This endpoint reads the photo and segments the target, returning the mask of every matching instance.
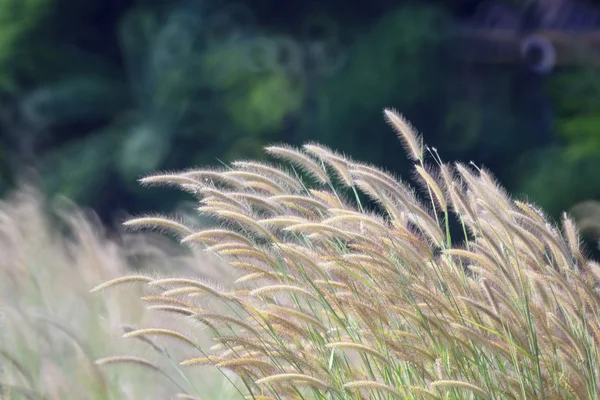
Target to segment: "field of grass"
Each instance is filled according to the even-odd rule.
[[[83,219],[67,217],[71,234],[58,235],[23,200],[3,205],[6,243],[10,265],[2,266],[3,285],[2,297],[5,366],[1,381],[8,393],[42,393],[49,398],[165,398],[173,393],[189,393],[178,398],[317,399],[588,399],[600,399],[600,264],[586,257],[576,225],[567,214],[557,226],[534,205],[510,198],[489,172],[474,165],[443,162],[435,149],[427,147],[413,127],[394,111],[385,110],[386,119],[396,131],[414,165],[416,189],[390,173],[311,142],[299,149],[283,145],[265,149],[280,164],[240,161],[226,167],[150,175],[140,181],[147,185],[170,185],[185,191],[198,200],[200,214],[218,222],[201,228],[167,216],[148,215],[129,220],[125,225],[132,229],[152,228],[171,234],[192,250],[185,256],[163,249],[158,243],[112,244],[99,238]],[[208,260],[207,252],[217,256],[217,266],[203,269],[225,274],[210,280],[195,271]],[[127,273],[131,256],[143,252],[143,271]],[[122,320],[132,321],[122,340],[117,339]]]
[[[237,392],[218,371],[197,373],[181,370],[177,362],[182,353],[181,346],[171,343],[165,348],[165,341],[143,337],[133,341],[122,338],[123,333],[145,326],[162,326],[186,328],[168,313],[151,312],[153,291],[134,286],[125,286],[105,297],[89,294],[90,289],[102,282],[142,269],[147,274],[180,274],[197,279],[209,278],[228,279],[219,270],[223,263],[214,257],[198,252],[183,252],[157,236],[133,234],[109,240],[95,220],[64,200],[49,206],[34,189],[25,188],[0,204],[0,399],[99,399],[175,399],[178,393],[197,394],[199,399],[227,398]],[[125,365],[111,365],[109,357],[132,356]],[[210,337],[199,331],[194,333],[199,343],[207,343]]]

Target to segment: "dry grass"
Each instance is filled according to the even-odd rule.
[[[144,184],[171,184],[197,196],[201,213],[218,218],[222,223],[217,229],[197,231],[165,218],[131,220],[130,225],[156,225],[181,237],[184,242],[206,246],[244,274],[230,290],[191,279],[156,279],[128,284],[130,294],[139,287],[161,287],[164,291],[158,304],[193,328],[212,330],[215,342],[209,350],[175,325],[166,330],[145,331],[191,346],[180,362],[196,378],[212,368],[233,372],[242,379],[241,391],[253,399],[317,398],[322,399],[599,399],[600,337],[600,266],[585,256],[575,224],[566,216],[558,228],[535,206],[509,198],[486,170],[460,164],[444,164],[435,150],[427,148],[412,127],[394,112],[386,109],[386,118],[398,133],[415,165],[415,176],[423,196],[391,174],[313,143],[298,149],[280,145],[267,148],[267,152],[288,165],[279,166],[248,162],[235,162],[231,168],[195,170],[143,178]],[[462,227],[462,238],[450,238],[451,217]],[[369,209],[363,204],[364,195],[377,205]],[[202,299],[213,299],[211,307],[203,306]],[[121,282],[113,281],[115,291]]]
[[[137,340],[120,338],[123,334],[144,325],[165,326],[185,331],[185,327],[168,313],[146,310],[157,303],[150,296],[159,294],[157,290],[128,285],[106,297],[91,296],[88,291],[100,282],[129,274],[137,267],[143,267],[145,274],[171,273],[184,274],[197,278],[208,275],[199,272],[202,268],[215,278],[221,262],[206,255],[185,254],[155,237],[140,234],[123,236],[119,241],[107,239],[95,221],[64,201],[53,209],[59,218],[50,219],[41,198],[33,189],[25,189],[0,204],[0,399],[62,399],[168,399],[182,393],[222,398],[236,391],[221,387],[226,380],[218,373],[210,373],[204,378],[191,382],[176,362],[188,350],[170,343],[147,336],[137,336]],[[208,336],[196,332],[196,340],[207,342]],[[145,296],[146,302],[140,303],[139,298]],[[114,361],[125,363],[126,367],[118,365]]]

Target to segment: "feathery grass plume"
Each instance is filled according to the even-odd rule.
[[[238,167],[243,170],[251,171],[260,174],[286,186],[292,191],[301,192],[304,190],[304,186],[301,184],[292,176],[289,173],[269,164],[252,161],[236,161],[231,164],[235,167]]]
[[[364,381],[356,381],[350,382],[343,384],[344,388],[357,390],[358,389],[379,390],[390,394],[399,399],[403,399],[405,398],[399,391],[392,387],[376,381],[362,380]]]
[[[165,278],[154,280],[148,283],[151,286],[179,285],[188,285],[198,289],[198,291],[204,292],[212,295],[218,298],[224,298],[228,296],[228,295],[212,285],[211,284],[188,278]],[[168,297],[175,294],[179,294],[181,292],[163,292],[162,296]]]
[[[481,398],[488,398],[490,397],[484,390],[477,386],[466,382],[446,380],[436,381],[431,383],[431,386],[435,388],[447,388],[449,387],[462,389],[470,391],[477,395]]]
[[[600,266],[587,258],[574,223],[565,217],[561,231],[535,206],[511,199],[487,170],[471,165],[444,163],[435,150],[430,152],[434,162],[427,161],[422,139],[407,121],[389,109],[384,112],[415,164],[415,177],[424,186],[423,197],[391,173],[351,159],[321,145],[309,143],[300,150],[286,146],[268,147],[267,153],[313,177],[307,181],[289,171],[289,165],[263,164],[247,161],[233,163],[230,170],[172,174],[174,185],[184,176],[202,182],[199,211],[220,217],[225,226],[189,232],[182,241],[203,243],[239,274],[231,290],[222,290],[193,279],[175,276],[139,282],[148,289],[162,289],[142,297],[152,310],[184,315],[179,324],[166,328],[142,328],[141,333],[161,332],[172,336],[184,329],[211,331],[215,346],[187,347],[180,360],[183,366],[197,366],[191,374],[200,374],[203,367],[226,370],[244,384],[238,388],[245,398],[293,399],[298,398],[342,399],[385,398],[505,399],[526,398],[596,399],[600,397]],[[452,216],[463,230],[458,238],[450,238],[449,220]],[[361,204],[361,193],[372,203]]]
[[[139,182],[143,185],[179,185],[183,188],[187,186],[196,187],[200,188],[204,184],[200,181],[184,175],[180,174],[155,174],[139,179]]]
[[[147,276],[143,275],[134,275],[130,276],[119,277],[114,279],[103,283],[97,286],[90,290],[90,292],[97,292],[105,289],[110,287],[126,283],[137,282],[142,282],[147,283],[152,281],[153,279]]]
[[[327,210],[328,206],[321,201],[312,198],[307,196],[289,195],[278,195],[270,197],[270,200],[279,202],[288,206],[292,206],[295,204],[301,204],[307,207],[311,207],[316,209],[320,212]]]
[[[225,171],[214,169],[216,170],[194,170],[186,171],[180,174],[185,178],[189,178],[203,183],[202,187],[226,187],[236,189],[240,189],[247,188],[247,185],[241,180],[224,174]]]
[[[174,331],[167,329],[150,328],[146,329],[141,329],[125,333],[123,336],[125,338],[129,338],[139,336],[156,335],[165,336],[177,339],[190,345],[193,347],[197,347],[196,343],[192,340],[184,335]]]
[[[280,374],[268,376],[260,379],[256,381],[256,385],[261,385],[276,383],[287,382],[295,382],[293,383],[303,382],[307,384],[314,385],[323,389],[331,389],[331,387],[326,383],[322,381],[317,378],[303,374],[295,373],[283,373],[285,374]]]
[[[210,229],[212,230],[207,230],[196,232],[182,239],[182,243],[190,241],[194,241],[213,244],[218,243],[222,243],[226,240],[230,240],[242,243],[251,246],[252,242],[248,239],[242,235],[236,232],[228,230],[222,229]]]
[[[98,365],[104,365],[116,363],[131,363],[140,365],[149,368],[156,370],[160,369],[156,364],[146,359],[140,357],[128,356],[106,356],[108,357],[103,357],[96,360],[95,363]]]
[[[420,177],[424,180],[426,184],[432,191],[435,196],[436,203],[443,212],[447,211],[447,206],[446,199],[438,183],[424,167],[418,165],[415,166],[416,170]]]
[[[245,203],[236,199],[229,195],[230,192],[223,190],[216,189],[211,187],[205,187],[200,189],[199,193],[203,195],[203,198],[200,203],[209,206],[215,204],[228,204],[231,208],[232,211],[236,211],[244,213],[249,213],[251,210],[249,206]]]
[[[267,153],[275,158],[292,161],[291,162],[303,171],[324,184],[329,183],[329,177],[321,166],[313,159],[301,151],[290,146],[284,145],[279,146],[271,146],[264,148]]]
[[[133,229],[140,229],[144,228],[157,229],[175,233],[178,237],[186,237],[193,233],[193,231],[182,223],[166,217],[160,216],[147,216],[143,217],[139,217],[125,222],[123,225]]]
[[[331,150],[321,145],[314,143],[304,144],[303,148],[309,153],[317,157],[332,168],[341,182],[347,186],[352,186],[353,184],[351,175],[349,171],[351,162],[347,157],[337,154]]]
[[[385,109],[384,113],[387,121],[396,132],[404,145],[409,157],[415,161],[421,161],[423,158],[423,148],[424,150],[423,142],[421,137],[407,120],[392,109]]]

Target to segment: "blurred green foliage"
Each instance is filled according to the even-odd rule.
[[[93,206],[106,218],[122,207],[132,212],[153,209],[168,209],[177,195],[166,193],[160,197],[139,189],[135,178],[151,172],[262,157],[262,146],[274,142],[318,141],[400,173],[407,171],[399,144],[380,120],[382,107],[399,108],[425,135],[428,143],[435,144],[449,157],[486,164],[514,193],[525,194],[555,213],[583,199],[600,195],[593,171],[600,155],[600,119],[596,114],[600,97],[598,73],[585,67],[554,72],[548,82],[536,86],[521,66],[492,66],[473,70],[457,64],[446,42],[454,26],[453,15],[467,2],[397,2],[384,0],[347,7],[346,3],[310,1],[295,5],[265,0],[237,3],[213,0],[86,0],[0,0],[0,191],[7,187],[24,165],[33,164],[47,193],[64,193],[80,203]],[[553,126],[544,127],[531,102],[543,97],[553,106]]]
[[[16,64],[21,68],[28,69],[33,67],[25,58],[23,46],[27,39],[33,36],[39,26],[47,15],[48,7],[53,0],[0,0],[0,88],[7,89],[12,87],[13,83],[10,74],[13,72],[11,66]]]
[[[518,163],[518,169],[523,172],[520,184],[520,190],[526,193],[533,199],[543,205],[549,212],[556,214],[569,209],[583,201],[600,198],[600,184],[598,180],[597,171],[600,164],[600,82],[600,74],[588,66],[561,71],[550,79],[548,92],[554,107],[556,143],[540,149]]]
[[[348,152],[375,162],[384,158],[385,149],[396,139],[391,135],[376,135],[369,131],[381,130],[380,110],[391,105],[408,114],[426,110],[425,104],[443,93],[443,72],[439,71],[440,47],[448,17],[438,7],[410,5],[391,10],[357,36],[355,41],[348,47],[347,62],[342,70],[326,79],[315,95],[317,107],[316,118],[314,125],[319,140],[331,143]],[[386,159],[388,166],[391,159]]]
[[[594,70],[582,69],[558,75],[553,81],[551,86],[557,117],[557,131],[559,136],[565,143],[567,147],[567,157],[572,160],[577,160],[592,155],[600,150],[600,133],[598,129],[600,125],[600,116],[598,112],[600,108],[600,76]]]

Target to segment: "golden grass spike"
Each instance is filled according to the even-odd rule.
[[[282,282],[287,281],[293,283],[299,283],[299,280],[294,276],[289,273],[274,272],[267,267],[259,266],[254,263],[235,261],[228,263],[233,267],[240,270],[245,272],[252,271],[257,274],[263,274],[268,277],[282,281]]]
[[[229,192],[228,195],[237,199],[243,200],[252,207],[253,207],[259,210],[266,211],[274,215],[278,215],[284,212],[282,207],[272,201],[271,202],[271,197],[265,197],[265,196],[248,193],[236,192]]]
[[[442,248],[445,246],[445,237],[443,232],[438,225],[423,209],[418,206],[412,206],[407,215],[407,219],[429,238],[437,247]]]
[[[346,290],[346,291],[350,289],[348,285],[344,283],[336,281],[328,280],[315,280],[314,283],[325,288],[335,288],[339,289]]]
[[[320,261],[318,255],[306,248],[292,243],[276,243],[271,247],[287,258],[287,263],[291,268],[303,270],[305,272],[307,266],[322,278],[326,280],[327,276],[318,263]]]
[[[245,244],[237,243],[230,243],[224,242],[226,243],[220,243],[210,246],[205,249],[205,251],[210,252],[214,252],[218,253],[222,251],[229,251],[240,250],[244,251],[249,250],[253,250],[253,247]]]
[[[263,279],[269,277],[265,272],[255,272],[257,273],[253,273],[247,274],[235,280],[234,284],[238,284],[258,279]]]
[[[141,357],[131,356],[109,356],[100,358],[95,361],[96,365],[121,364],[135,364],[139,365],[159,371],[161,369],[155,363]]]
[[[278,284],[279,285],[270,285],[261,287],[250,292],[250,296],[261,296],[268,295],[274,292],[280,292],[294,294],[300,294],[309,297],[314,300],[318,300],[316,296],[305,288],[298,286]]]
[[[439,395],[427,389],[419,387],[412,385],[406,385],[405,388],[409,393],[415,392],[418,394],[420,394],[424,395],[428,398],[433,399],[439,399]]]
[[[193,309],[184,307],[169,305],[154,305],[146,307],[149,310],[165,311],[188,316],[204,311],[199,309]]]
[[[390,360],[384,355],[378,351],[366,345],[357,343],[349,342],[336,342],[332,343],[325,344],[325,347],[330,348],[337,348],[357,351],[366,353],[379,359],[387,365],[392,366]]]
[[[194,318],[202,321],[211,320],[218,321],[218,322],[234,324],[259,337],[260,333],[252,326],[248,323],[238,318],[230,316],[223,314],[207,312],[200,313],[195,313]]]
[[[444,213],[447,209],[447,204],[446,199],[440,187],[436,181],[426,169],[418,165],[415,166],[418,174],[422,177],[426,184],[431,189],[439,207]]]
[[[309,189],[310,194],[322,201],[330,207],[335,208],[344,208],[345,206],[340,197],[336,196],[332,193],[327,191],[313,189]]]
[[[134,331],[128,332],[123,335],[124,338],[130,338],[139,336],[154,335],[159,335],[171,337],[177,339],[197,348],[197,345],[189,338],[182,334],[169,329],[151,328],[145,329],[139,329]]]
[[[564,335],[566,335],[571,343],[572,347],[577,351],[578,355],[577,359],[584,360],[585,358],[585,345],[576,337],[574,332],[561,321],[557,316],[550,312],[548,312],[547,315],[552,322],[557,326]]]
[[[308,152],[318,157],[332,168],[338,176],[343,184],[349,187],[353,185],[351,174],[349,173],[350,161],[343,156],[337,154],[324,146],[313,143],[304,144],[303,148]]]
[[[365,173],[368,173],[377,177],[381,180],[387,182],[388,185],[393,187],[394,186],[402,185],[402,181],[397,177],[392,174],[381,169],[375,166],[364,163],[353,162],[351,166],[351,171],[361,171]]]
[[[348,223],[352,223],[358,225],[360,233],[364,233],[364,231],[369,230],[373,231],[374,234],[384,235],[389,234],[389,227],[385,225],[385,222],[376,219],[369,215],[354,213],[351,214],[339,215],[325,219],[320,223],[334,226],[338,225],[344,226],[348,226]],[[335,213],[335,210],[329,209],[330,213]]]
[[[405,186],[398,182],[387,180],[369,171],[359,170],[352,170],[351,172],[353,176],[354,182],[358,187],[371,197],[376,200],[384,201],[388,194],[393,196],[397,203],[401,203],[404,209],[410,209],[412,200],[408,190]],[[369,191],[369,187],[374,189],[370,190]]]
[[[181,287],[165,291],[161,293],[161,296],[165,296],[166,297],[193,293],[197,292],[201,292],[204,290],[194,286],[189,286],[185,287]]]
[[[277,191],[284,192],[283,188],[277,183],[271,179],[260,174],[248,171],[236,170],[229,171],[223,172],[223,176],[239,178],[247,182],[260,182],[268,186]]]
[[[130,275],[132,276],[127,276],[116,278],[101,284],[97,286],[90,290],[91,293],[101,291],[107,288],[122,284],[128,283],[135,282],[149,283],[153,281],[153,279],[147,276],[143,275]]]
[[[223,360],[221,357],[213,356],[208,356],[204,357],[188,359],[187,359],[180,362],[180,365],[185,366],[196,366],[209,365],[213,366],[222,361]]]
[[[148,345],[153,349],[159,354],[165,354],[165,353],[164,349],[159,346],[153,341],[149,338],[145,336],[141,335],[142,336],[136,336],[135,339],[137,339],[141,342],[142,342]],[[124,333],[128,333],[137,330],[135,327],[128,325],[124,324],[121,324],[120,327],[123,332]]]
[[[545,223],[545,219],[544,215],[541,211],[531,204],[522,202],[517,200],[513,200],[514,204],[527,215],[531,218],[539,223]]]
[[[232,231],[224,229],[211,229],[209,230],[205,230],[193,233],[190,235],[183,238],[182,241],[183,243],[191,241],[197,241],[207,243],[214,243],[221,242],[226,239],[236,241],[247,245],[252,247],[252,242],[242,235],[237,232]]]
[[[323,184],[327,184],[329,182],[329,178],[323,168],[314,160],[299,150],[287,145],[283,145],[281,146],[270,146],[265,148],[266,152],[272,156],[281,159],[290,161],[295,165],[299,167],[310,175],[315,178]]]
[[[407,151],[409,157],[415,161],[421,161],[423,158],[423,143],[421,138],[411,124],[406,119],[401,116],[393,109],[385,109],[384,112],[387,122],[393,127],[402,141]]]
[[[268,199],[273,200],[280,202],[284,204],[288,203],[289,204],[299,204],[305,206],[313,207],[317,209],[322,211],[327,209],[329,205],[322,203],[324,202],[305,196],[284,194],[286,195],[280,195],[272,196]]]
[[[304,190],[303,185],[295,178],[291,176],[286,172],[279,168],[268,164],[252,161],[236,161],[232,163],[232,165],[239,168],[260,173],[267,176],[270,175],[271,179],[282,182],[292,189],[300,192]]]
[[[229,186],[234,188],[241,189],[248,186],[242,181],[233,177],[227,176],[222,173],[225,171],[213,170],[192,170],[182,173],[183,176],[202,181],[206,186],[213,186],[215,182],[222,183]]]
[[[232,193],[228,191],[219,190],[211,187],[207,187],[201,189],[200,193],[204,196],[200,203],[210,206],[214,206],[218,204],[226,205],[232,209],[244,212],[249,212],[249,207],[245,204],[237,200],[228,194]]]
[[[321,223],[300,223],[302,224],[297,224],[284,228],[284,231],[295,232],[302,232],[307,234],[316,233],[323,234],[326,232],[328,237],[329,236],[342,238],[349,241],[352,237],[349,233],[343,230],[336,228],[332,226],[325,225]]]
[[[431,383],[431,386],[437,389],[452,388],[467,390],[482,398],[490,398],[487,392],[478,386],[467,382],[455,380],[439,380]]]
[[[269,256],[265,251],[261,249],[250,248],[248,249],[239,248],[233,249],[221,250],[219,254],[233,257],[237,257],[247,259],[245,260],[251,259],[256,260],[262,263],[272,263],[273,260]]]
[[[183,237],[189,236],[193,231],[180,222],[165,217],[153,216],[149,216],[147,217],[141,217],[126,221],[123,225],[128,227],[135,228],[143,228],[160,229],[164,229],[168,231],[173,232]]]
[[[140,179],[139,178],[139,182],[144,185],[159,184],[169,184],[190,185],[195,186],[199,188],[202,186],[202,182],[180,174],[153,174]]]
[[[493,271],[497,269],[493,261],[486,257],[482,255],[468,250],[460,249],[448,249],[444,251],[444,253],[453,256],[470,259],[478,264],[484,268]]]
[[[160,295],[154,295],[150,296],[144,296],[140,298],[143,301],[150,302],[154,302],[165,303],[169,305],[173,305],[183,307],[189,307],[190,305],[180,300],[170,297],[168,297]]]
[[[581,242],[579,234],[577,227],[575,223],[567,214],[568,213],[563,213],[562,224],[563,222],[563,230],[565,234],[569,248],[573,255],[581,260],[583,258],[581,254],[580,247]]]
[[[314,316],[308,314],[297,309],[288,307],[284,307],[273,304],[270,304],[269,307],[271,310],[281,312],[279,313],[285,314],[303,321],[309,324],[311,324],[319,328],[324,331],[326,330],[325,325]]]
[[[382,383],[376,381],[366,380],[359,380],[346,383],[342,386],[346,389],[353,390],[369,389],[367,390],[378,390],[383,391],[392,395],[397,398],[402,399],[406,398],[396,389],[392,387]]]
[[[223,210],[216,210],[216,214],[220,216],[228,219],[239,224],[243,228],[249,228],[256,233],[263,236],[267,238],[271,238],[273,237],[272,233],[267,230],[262,226],[253,218],[235,211]]]
[[[283,373],[269,376],[257,380],[254,382],[258,385],[261,385],[277,383],[288,383],[297,384],[301,382],[320,387],[324,389],[333,389],[330,385],[323,381],[317,378],[308,375],[297,373]]]
[[[280,216],[276,217],[264,219],[257,221],[261,225],[275,229],[281,229],[297,224],[301,223],[305,223],[308,221],[302,218],[291,216]]]
[[[276,368],[273,364],[273,360],[263,360],[249,356],[240,358],[225,360],[216,364],[215,367],[222,369],[228,369],[239,375],[246,375],[249,371],[254,377],[256,372],[260,372],[261,375],[267,373],[272,373],[276,371]]]
[[[169,285],[169,284],[180,285],[187,285],[195,287],[200,289],[204,291],[217,297],[223,298],[227,298],[228,295],[211,286],[210,285],[196,280],[184,278],[164,278],[155,280],[149,283],[150,286]]]

